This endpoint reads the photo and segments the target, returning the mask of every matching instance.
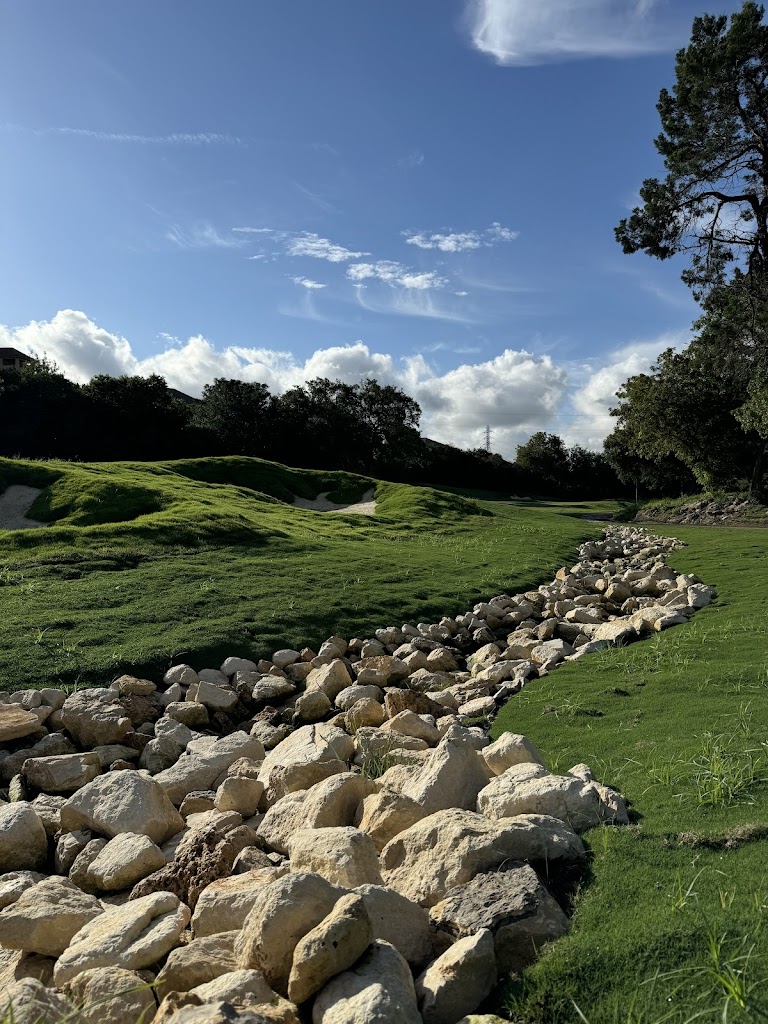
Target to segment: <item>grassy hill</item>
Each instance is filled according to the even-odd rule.
[[[103,682],[126,670],[160,674],[174,661],[187,660],[199,667],[218,666],[226,655],[260,656],[286,645],[316,644],[335,631],[350,635],[405,621],[434,621],[502,591],[515,592],[550,578],[552,567],[572,558],[578,542],[597,528],[571,515],[497,503],[479,503],[454,493],[382,482],[346,473],[298,470],[255,459],[231,457],[158,463],[81,464],[0,460],[0,490],[16,482],[43,488],[29,515],[52,525],[40,530],[0,532],[0,687]],[[373,486],[378,504],[376,517],[318,513],[290,507],[295,494],[309,499],[326,490],[338,502],[356,501]]]
[[[634,826],[595,830],[586,837],[591,853],[590,875],[577,898],[573,932],[552,946],[523,982],[509,987],[505,998],[510,1017],[521,1024],[662,1024],[705,1021],[755,1022],[768,1020],[768,588],[768,536],[764,530],[677,526],[651,529],[683,539],[689,546],[671,557],[674,568],[695,573],[718,587],[719,601],[698,613],[692,623],[622,650],[612,650],[572,664],[530,685],[504,708],[495,723],[494,733],[511,730],[530,736],[549,757],[551,768],[564,770],[582,761],[633,801]]]

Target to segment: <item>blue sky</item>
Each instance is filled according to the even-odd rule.
[[[612,228],[632,205],[641,181],[661,170],[654,146],[658,89],[673,82],[673,51],[687,42],[694,15],[735,11],[742,4],[723,0],[715,8],[690,0],[332,0],[168,0],[117,5],[97,0],[0,0],[0,114],[2,215],[0,343],[50,354],[74,380],[97,373],[160,372],[175,386],[196,394],[217,375],[263,380],[277,391],[317,375],[355,380],[367,375],[401,386],[420,401],[426,433],[466,448],[479,445],[486,422],[502,455],[537,429],[556,430],[572,441],[597,446],[611,425],[606,412],[616,387],[670,344],[684,344],[696,312],[677,265],[621,255]]]

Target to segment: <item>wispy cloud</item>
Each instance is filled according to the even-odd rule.
[[[419,150],[415,150],[403,158],[396,161],[396,165],[403,169],[414,169],[423,166],[425,162],[425,154]]]
[[[261,227],[239,226],[231,229],[233,232],[245,234],[274,234],[274,229],[267,227]]]
[[[291,277],[292,281],[296,284],[308,290],[318,290],[326,288],[326,284],[318,282],[308,278],[300,277]]]
[[[522,0],[468,0],[468,19],[473,46],[503,65],[526,65],[588,57],[628,57],[671,49],[679,41],[672,33],[661,27],[652,16],[658,0]]]
[[[305,232],[289,240],[287,247],[288,254],[294,256],[306,256],[326,260],[332,263],[340,263],[370,255],[369,253],[353,251],[322,237],[315,233]]]
[[[72,136],[106,142],[129,144],[172,146],[242,146],[247,144],[247,140],[233,134],[214,132],[174,132],[160,135],[109,131],[67,126],[36,128],[10,123],[4,123],[0,126],[2,130],[37,136]]]
[[[193,250],[212,249],[231,249],[240,248],[244,242],[240,239],[220,234],[214,226],[208,222],[202,221],[196,223],[189,227],[183,227],[177,224],[173,224],[168,227],[165,234],[166,239],[182,249]]]
[[[440,277],[435,271],[425,272],[415,272],[395,261],[382,260],[375,263],[362,263],[350,265],[347,270],[347,276],[352,282],[359,283],[371,279],[377,280],[387,284],[400,286],[406,289],[425,290],[443,287],[447,282],[446,278]]]
[[[483,231],[472,230],[463,232],[435,233],[417,232],[419,233],[403,232],[406,238],[406,243],[425,250],[437,250],[447,253],[458,253],[492,246],[500,242],[507,242],[512,241],[518,237],[519,233],[503,226],[498,222],[494,222],[489,228]]]
[[[326,213],[338,213],[339,209],[322,196],[303,185],[299,181],[294,181],[294,185],[300,193],[314,205]]]

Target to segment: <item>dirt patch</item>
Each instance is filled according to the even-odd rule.
[[[44,527],[48,524],[27,518],[26,514],[37,497],[41,493],[40,489],[22,485],[10,485],[0,496],[0,530],[14,530]]]
[[[370,488],[362,497],[360,502],[347,505],[334,503],[328,500],[329,491],[321,492],[316,499],[307,499],[296,496],[292,504],[295,507],[307,510],[336,513],[340,512],[364,515],[375,515],[377,502],[374,499],[375,490]]]

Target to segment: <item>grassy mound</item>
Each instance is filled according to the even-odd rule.
[[[218,666],[226,655],[263,656],[283,646],[316,644],[333,632],[366,634],[385,624],[438,619],[502,591],[516,592],[550,578],[553,567],[572,558],[579,541],[599,528],[543,506],[485,505],[453,493],[386,483],[352,474],[297,470],[255,459],[223,458],[157,463],[68,464],[0,460],[0,487],[19,482],[46,488],[33,505],[32,516],[52,524],[43,530],[0,532],[0,687],[70,683],[104,683],[124,670],[157,675],[172,663],[187,659],[199,667]],[[310,499],[327,490],[332,500],[354,502],[374,488],[378,507],[375,518],[304,511],[287,504],[297,494]]]
[[[768,677],[768,536],[762,530],[675,527],[658,531],[685,539],[690,547],[670,557],[673,567],[696,574],[718,587],[718,603],[698,613],[692,623],[627,648],[589,657],[531,684],[502,710],[493,730],[523,732],[541,747],[558,771],[584,761],[631,800],[636,820],[634,827],[596,830],[586,836],[591,855],[590,877],[577,898],[573,931],[551,947],[522,983],[509,986],[505,1002],[511,1018],[521,1024],[561,1024],[586,1020],[591,1024],[676,1024],[689,1020],[751,1022],[768,1019]]]

